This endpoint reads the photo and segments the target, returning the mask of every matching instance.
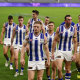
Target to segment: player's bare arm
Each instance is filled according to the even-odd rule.
[[[59,26],[56,31],[56,33],[53,41],[52,48],[52,54],[54,54],[55,48],[58,41],[59,43]]]
[[[13,43],[13,42],[15,35],[16,25],[13,30],[11,41],[11,46]]]
[[[49,67],[50,63],[50,59],[48,46],[47,41],[47,39],[45,35],[44,34],[44,39],[45,39],[44,43],[44,47],[47,58],[47,62],[48,60],[47,64]]]
[[[0,39],[0,44],[3,44],[2,40],[4,35],[5,29],[5,24],[4,22],[3,26]]]
[[[27,35],[23,43],[23,45],[21,51],[21,62],[20,60],[21,64],[23,64],[24,66],[25,62],[24,57],[25,53],[25,49],[28,43],[29,39],[28,35]]]

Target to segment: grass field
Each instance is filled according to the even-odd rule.
[[[72,16],[73,20],[73,22],[77,23],[78,22],[78,18],[77,17],[80,13],[80,8],[69,8],[65,7],[65,8],[60,7],[62,8],[57,7],[59,8],[45,7],[0,7],[0,34],[1,32],[4,21],[5,23],[7,20],[8,15],[13,15],[14,19],[14,22],[18,24],[18,21],[17,16],[22,15],[24,16],[24,24],[27,24],[28,19],[31,18],[31,14],[33,9],[35,9],[39,10],[40,13],[39,18],[43,20],[44,22],[44,17],[47,16],[48,16],[51,18],[49,19],[55,22],[55,31],[58,25],[59,26],[61,23],[62,22],[64,21],[64,17],[66,14],[70,14]],[[15,77],[13,76],[15,72],[15,69],[12,71],[9,70],[9,68],[7,68],[4,66],[5,60],[5,59],[3,55],[3,48],[2,50],[3,46],[1,44],[0,47],[0,80],[27,80],[27,64],[28,58],[26,54],[26,63],[24,71],[24,76],[18,76],[17,78],[13,78]],[[73,71],[72,74],[71,80],[77,80],[76,77],[77,71]],[[74,70],[75,69],[75,65],[76,64],[72,63],[72,68],[70,69]],[[44,73],[43,80],[47,80],[45,72]],[[20,69],[20,63],[19,64],[19,71]],[[19,61],[20,62],[20,58]],[[35,79],[36,80],[36,76]],[[9,55],[9,52],[8,53]],[[64,71],[63,72],[64,74]]]

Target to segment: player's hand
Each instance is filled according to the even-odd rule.
[[[76,61],[76,53],[74,53],[74,55],[72,57],[72,61]]]
[[[54,59],[54,54],[52,54],[51,59]]]
[[[46,66],[46,67],[50,67],[50,61],[47,61]]]

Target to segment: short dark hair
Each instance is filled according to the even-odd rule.
[[[18,19],[24,18],[23,19],[25,18],[22,16],[18,16]]]
[[[35,21],[34,24],[38,24],[42,25],[43,24],[39,21]]]
[[[67,17],[71,17],[71,15],[66,15],[65,17],[65,21]]]
[[[49,16],[44,17],[47,18],[49,18]]]
[[[47,24],[53,23],[54,25],[54,22],[53,21],[49,21],[49,23]]]
[[[8,17],[9,20],[13,19],[13,17],[14,16],[10,15]]]
[[[38,15],[39,15],[39,11],[35,10],[32,11],[32,12],[37,14]]]

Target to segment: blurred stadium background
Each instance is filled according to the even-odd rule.
[[[57,27],[58,26],[64,21],[64,17],[66,14],[70,14],[72,16],[73,20],[73,22],[77,23],[78,21],[78,15],[80,15],[80,0],[0,0],[0,7],[1,5],[0,10],[0,32],[1,34],[2,27],[4,22],[7,22],[7,19],[8,15],[13,15],[14,19],[14,22],[18,24],[18,19],[16,18],[20,15],[24,16],[24,24],[26,25],[29,18],[31,18],[32,10],[36,9],[37,10],[40,12],[39,17],[41,19],[44,21],[45,16],[49,16],[51,18],[49,19],[55,22],[55,32]],[[26,54],[26,63],[24,71],[24,76],[19,76],[16,78],[14,78],[15,69],[12,71],[9,70],[9,68],[7,68],[4,66],[5,60],[4,56],[3,55],[3,45],[0,45],[0,80],[27,80],[27,64],[28,58]],[[76,76],[77,72],[75,65],[75,63],[72,63],[71,69],[72,71],[72,75],[71,80],[77,80]],[[46,72],[44,72],[43,80],[47,80],[46,76]],[[19,71],[20,69],[20,59],[19,60]],[[65,74],[65,72],[63,69],[63,73]],[[20,54],[19,53],[19,58],[20,58]],[[36,80],[36,75],[35,78],[34,80]],[[10,53],[9,51],[8,54]],[[57,80],[57,76],[56,79]]]

